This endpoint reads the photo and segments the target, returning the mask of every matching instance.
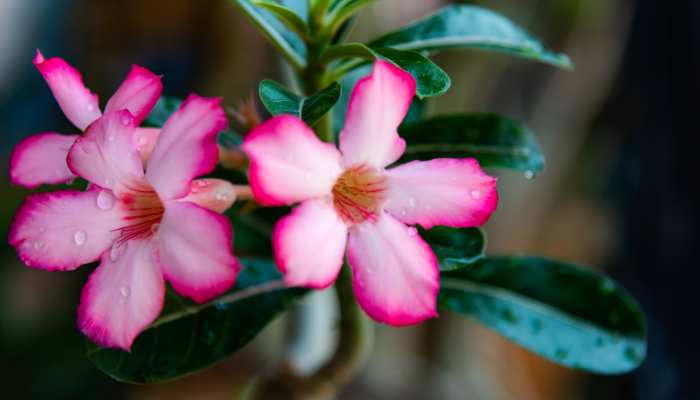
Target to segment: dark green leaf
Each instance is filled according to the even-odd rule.
[[[569,367],[604,374],[617,374],[632,370],[643,361],[646,351],[646,328],[643,313],[632,297],[613,280],[595,272],[558,261],[532,257],[500,257],[486,259],[466,269],[441,274],[440,306],[476,319],[518,344],[556,363]]]
[[[341,0],[332,4],[330,8],[330,12],[329,21],[330,31],[335,33],[342,25],[360,11],[364,7],[376,1],[377,0]]]
[[[160,318],[137,338],[130,353],[112,349],[103,349],[89,343],[87,356],[101,370],[119,381],[138,383],[154,383],[175,378],[198,371],[226,358],[247,344],[269,323],[292,303],[306,292],[301,289],[286,289],[274,265],[268,261],[248,261],[244,262],[245,267],[239,276],[235,287],[225,295],[214,301],[203,305],[196,305],[173,295],[168,296],[165,309]]]
[[[436,227],[426,231],[422,231],[421,236],[433,249],[439,261],[441,271],[449,271],[461,269],[467,267],[484,258],[484,252],[486,244],[486,238],[484,232],[478,228],[462,228],[462,229],[443,227]]]
[[[429,59],[416,52],[377,47],[370,48],[360,43],[349,43],[333,46],[323,55],[328,60],[343,58],[351,58],[336,66],[332,74],[341,77],[353,70],[379,58],[387,60],[409,72],[416,80],[417,87],[416,91],[419,98],[441,95],[447,91],[451,85],[451,81],[448,75],[438,66]]]
[[[291,9],[283,5],[272,0],[251,0],[254,5],[270,12],[276,16],[283,24],[303,38],[306,38],[308,34],[308,29],[304,20]]]
[[[327,113],[337,102],[341,94],[341,87],[336,81],[322,90],[308,97],[302,97],[290,91],[278,83],[271,80],[263,80],[259,86],[259,95],[263,104],[272,115],[287,114],[294,115],[302,119],[309,125],[313,125]]]
[[[266,36],[281,52],[290,63],[297,69],[303,69],[306,65],[306,48],[302,40],[290,30],[286,27],[271,13],[253,5],[250,0],[231,0],[243,10],[245,14]]]
[[[421,122],[400,126],[399,133],[407,141],[407,148],[402,160],[406,161],[419,159],[424,160],[442,157],[475,157],[482,166],[507,168],[523,171],[529,176],[544,169],[544,157],[534,135],[526,128],[519,123],[509,118],[493,114],[458,114],[456,115],[435,117]]]
[[[451,5],[441,9],[436,13],[412,24],[398,31],[390,33],[371,42],[370,45],[417,51],[448,49],[452,48],[465,49],[476,49],[501,52],[527,59],[536,60],[559,67],[570,68],[572,64],[566,55],[554,53],[546,49],[538,40],[503,16],[479,6],[467,5]]]

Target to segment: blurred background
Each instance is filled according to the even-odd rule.
[[[522,350],[477,324],[448,314],[419,327],[398,330],[378,327],[376,347],[364,372],[341,394],[340,399],[484,399],[488,400],[585,399],[700,399],[693,363],[700,354],[696,328],[698,275],[695,264],[698,236],[692,228],[698,225],[698,142],[691,102],[700,87],[700,3],[691,0],[668,2],[652,0],[487,0],[474,2],[501,12],[540,37],[550,48],[570,54],[577,67],[572,73],[499,55],[474,52],[442,53],[434,59],[452,76],[453,88],[430,105],[430,114],[492,110],[522,120],[538,135],[548,161],[545,172],[531,180],[513,172],[499,172],[500,208],[487,226],[490,254],[519,252],[550,256],[594,266],[614,276],[640,300],[649,320],[649,350],[647,360],[638,371],[624,376],[604,377],[569,371]],[[28,135],[49,130],[74,133],[31,61],[37,47],[47,56],[63,57],[82,72],[87,85],[105,102],[134,62],[164,75],[165,94],[182,97],[191,91],[210,96],[222,96],[232,106],[254,93],[261,78],[284,79],[284,66],[264,39],[231,3],[221,0],[0,0],[0,179],[0,232],[4,238],[11,216],[28,191],[9,186],[6,170],[10,152],[17,142]],[[89,267],[72,273],[49,273],[25,268],[3,239],[0,249],[0,378],[5,399],[232,399],[251,377],[274,366],[284,354],[282,337],[288,325],[279,319],[243,351],[211,369],[179,381],[151,386],[121,385],[99,372],[84,356],[84,340],[75,326],[75,310]],[[435,0],[383,0],[363,11],[350,38],[368,40],[450,2]],[[333,338],[324,333],[333,324],[322,319],[307,345],[313,350],[292,354],[300,365],[313,366],[332,346]],[[309,308],[324,303],[316,299]]]

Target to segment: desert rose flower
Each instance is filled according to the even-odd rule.
[[[10,160],[10,176],[12,183],[33,189],[42,184],[57,184],[72,180],[75,176],[66,164],[67,153],[79,135],[67,135],[54,132],[43,132],[24,139],[15,149]],[[33,62],[44,78],[63,112],[75,127],[82,131],[101,116],[97,95],[84,86],[80,73],[60,57],[46,59],[38,50]],[[107,103],[105,109],[106,113],[123,109],[129,110],[134,117],[135,126],[139,126],[154,106],[162,92],[161,78],[143,67],[134,65],[124,81]],[[149,155],[157,138],[158,129],[150,128],[140,128],[135,131],[143,159]]]
[[[389,168],[404,152],[406,144],[398,135],[397,128],[405,116],[415,93],[415,81],[411,75],[390,63],[377,61],[370,76],[358,82],[351,95],[345,125],[340,135],[340,152],[335,146],[320,141],[311,129],[295,116],[278,116],[259,126],[245,138],[243,147],[250,159],[250,182],[256,201],[269,206],[285,205],[301,202],[290,214],[279,221],[272,235],[276,261],[288,285],[321,288],[332,285],[341,269],[345,253],[353,274],[353,290],[360,305],[374,320],[397,326],[415,324],[437,315],[436,300],[439,287],[439,270],[436,256],[412,225],[418,224],[426,228],[441,225],[455,227],[473,227],[485,223],[497,206],[496,180],[484,173],[475,159],[438,159],[412,162]]]
[[[230,182],[214,179],[193,179],[214,169],[217,161],[216,134],[225,128],[226,120],[219,99],[209,99],[191,95],[165,123],[145,169],[137,148],[135,119],[128,110],[110,111],[90,124],[86,134],[77,139],[68,154],[68,164],[72,172],[90,182],[92,187],[86,191],[62,191],[31,195],[20,207],[10,228],[9,240],[27,266],[52,271],[68,271],[99,259],[100,263],[83,289],[78,314],[78,324],[83,333],[102,346],[129,349],[133,341],[159,314],[163,305],[166,278],[177,293],[201,303],[220,295],[232,286],[240,268],[231,251],[232,231],[228,220],[219,214],[234,203],[235,191]]]

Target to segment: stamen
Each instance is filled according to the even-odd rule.
[[[151,236],[157,229],[152,228],[158,225],[161,221],[164,212],[164,208],[162,203],[155,191],[145,182],[135,182],[127,186],[128,191],[122,195],[121,202],[128,214],[123,218],[126,225],[117,229],[120,235],[115,244],[120,245],[130,240],[139,238],[143,239]]]
[[[384,200],[386,188],[386,180],[377,169],[364,165],[360,165],[348,169],[338,178],[332,190],[334,207],[343,220],[349,223],[354,224],[361,223],[369,219],[375,218],[381,203]]]

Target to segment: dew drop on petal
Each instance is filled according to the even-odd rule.
[[[95,108],[93,104],[89,103],[86,106],[87,111],[93,111]]]
[[[400,212],[402,216],[406,216],[407,215],[407,211],[406,209],[402,209]]]
[[[416,202],[415,198],[411,197],[409,197],[407,201],[408,201],[408,203],[409,207],[414,208],[416,206]]]
[[[407,232],[410,237],[413,237],[417,235],[417,229],[414,227],[407,227]]]
[[[39,240],[38,240],[33,243],[33,245],[34,249],[39,250],[44,247],[44,245],[43,241]]]
[[[196,181],[196,184],[201,187],[204,187],[208,185],[208,182],[204,180],[200,180]]]
[[[123,297],[128,297],[130,292],[128,287],[124,286],[123,285],[120,289],[120,295]]]
[[[138,140],[138,146],[141,147],[142,147],[147,144],[148,139],[144,136],[140,136]]]
[[[223,192],[220,192],[215,195],[216,200],[224,202],[229,200],[229,196],[227,193]]]
[[[79,230],[74,233],[73,238],[74,243],[78,246],[82,246],[87,240],[87,233],[83,230]]]
[[[480,199],[481,197],[481,193],[480,191],[475,189],[470,192],[471,197],[476,200]]]
[[[524,177],[529,180],[533,179],[535,174],[534,173],[533,171],[529,170],[528,170],[524,172]]]
[[[110,250],[109,257],[109,258],[112,262],[116,262],[118,259],[121,253],[120,245],[119,247],[116,243],[115,246],[114,244]]]
[[[121,121],[124,126],[128,126],[131,122],[131,118],[129,116],[125,115],[123,117],[122,115]]]
[[[108,178],[106,179],[105,180],[105,187],[111,188],[114,184],[114,181],[112,179]]]
[[[106,190],[101,190],[96,199],[97,206],[102,210],[108,210],[112,209],[115,203],[115,198],[111,192]]]
[[[115,139],[114,135],[109,134],[107,138],[109,142],[113,142]]]

